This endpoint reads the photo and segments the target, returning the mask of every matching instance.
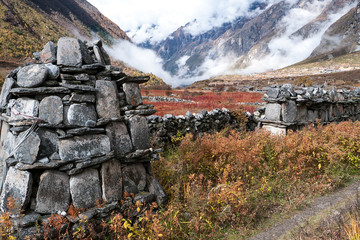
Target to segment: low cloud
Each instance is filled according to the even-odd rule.
[[[120,40],[111,47],[106,47],[106,51],[110,54],[111,57],[117,60],[120,60],[133,67],[145,73],[152,73],[160,77],[167,83],[173,86],[176,86],[177,80],[173,78],[170,74],[162,69],[163,62],[161,58],[157,56],[155,52],[151,50],[142,48],[135,45],[134,44],[124,40]]]
[[[163,60],[152,50],[147,49],[139,47],[134,44],[124,40],[120,40],[111,47],[105,47],[107,52],[109,53],[111,57],[117,60],[121,60],[130,66],[135,68],[145,73],[152,73],[161,78],[168,84],[173,87],[177,87],[183,85],[187,85],[192,83],[196,81],[203,80],[217,74],[223,70],[230,63],[225,62],[221,59],[217,59],[213,61],[207,61],[206,65],[201,68],[205,73],[199,76],[189,77],[184,77],[184,75],[178,74],[177,76],[173,76],[162,68],[163,64]],[[186,67],[185,63],[189,56],[185,56],[178,61],[180,67]],[[185,68],[182,73],[186,72]]]
[[[181,26],[191,23],[187,30],[194,35],[202,33],[214,27],[219,26],[226,22],[230,22],[240,16],[244,16],[248,14],[248,10],[252,3],[260,1],[258,0],[244,0],[240,1],[236,0],[185,0],[179,1],[157,0],[150,1],[144,0],[89,0],[89,2],[95,6],[103,13],[127,32],[130,38],[136,43],[141,43],[147,41],[154,43],[163,40]],[[281,0],[271,0],[267,3],[277,2]]]

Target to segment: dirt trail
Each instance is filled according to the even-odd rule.
[[[307,223],[310,224],[315,224],[322,219],[328,219],[337,216],[339,212],[349,210],[356,205],[359,200],[360,188],[360,181],[356,181],[350,185],[338,191],[318,198],[313,201],[310,206],[303,210],[296,213],[291,217],[280,222],[249,239],[250,240],[263,240],[282,239],[284,240],[293,239],[292,233]]]

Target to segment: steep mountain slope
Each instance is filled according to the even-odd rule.
[[[91,39],[95,36],[102,38],[104,41],[110,44],[113,38],[130,40],[126,34],[117,25],[113,23],[88,2],[84,0],[0,0],[0,58],[5,59],[22,57],[31,55],[35,50],[39,50],[47,41],[55,41],[62,36],[72,36],[87,40]]]
[[[251,20],[251,17],[240,16],[234,21],[230,23],[225,23],[220,27],[214,28],[202,34],[194,36],[187,31],[187,28],[191,23],[181,27],[173,33],[165,40],[153,46],[146,46],[155,50],[159,56],[160,56],[165,60],[164,69],[176,75],[181,70],[180,67],[185,67],[185,72],[187,71],[192,72],[203,63],[209,51],[218,43],[215,41],[221,39],[223,35],[227,35],[231,45],[234,41],[229,38],[233,38],[229,34],[243,28],[244,25]],[[256,2],[250,7],[249,11],[255,11],[259,9],[263,9],[268,5],[264,2]],[[253,34],[257,34],[255,30]],[[181,63],[182,59],[184,63]]]
[[[313,59],[330,58],[355,51],[356,50],[360,50],[360,48],[357,46],[360,45],[360,2],[356,7],[352,9],[346,14],[333,24],[330,27],[325,33],[318,47],[312,52],[311,56]]]
[[[185,77],[201,75],[205,71],[212,67],[216,67],[217,61],[220,65],[222,60],[232,62],[232,66],[228,66],[228,70],[235,71],[246,68],[256,61],[275,54],[279,57],[284,56],[288,54],[284,48],[281,41],[276,42],[277,46],[272,48],[274,41],[285,37],[292,42],[292,48],[296,47],[296,43],[302,41],[310,41],[317,42],[325,31],[333,22],[336,14],[344,9],[349,9],[348,7],[359,1],[353,0],[323,0],[319,1],[307,0],[289,1],[284,0],[280,1],[274,1],[274,5],[267,5],[267,1],[259,1],[256,3],[257,15],[253,14],[237,18],[234,22],[225,24],[219,28],[215,28],[207,32],[197,36],[192,36],[187,30],[187,26],[181,27],[164,41],[152,47],[165,61],[164,69],[180,76]],[[356,39],[352,37],[358,30],[354,18],[344,16],[335,27],[330,28],[326,34],[330,36],[347,32],[347,45],[355,46]],[[309,56],[315,46],[307,46],[307,51],[310,51],[307,56],[297,56],[299,62]],[[325,36],[317,49],[324,49],[326,39]],[[298,15],[299,19],[292,19],[292,15],[295,11]],[[324,53],[315,50],[312,56]],[[213,65],[206,65],[206,63],[213,61]],[[337,32],[333,29],[337,29],[345,32]],[[254,10],[249,8],[249,13]],[[347,13],[352,16],[355,14]],[[301,19],[303,13],[305,16]]]

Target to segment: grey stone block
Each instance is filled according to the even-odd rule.
[[[297,106],[295,101],[287,101],[286,103],[282,104],[282,113],[283,121],[286,122],[290,123],[295,121],[297,117]]]
[[[75,102],[86,103],[84,102],[94,103],[96,102],[96,98],[94,94],[84,94],[76,93],[72,93],[69,100],[71,102]]]
[[[118,118],[121,116],[120,111],[120,106],[118,96],[118,92],[117,87],[115,82],[102,80],[98,80],[97,82],[96,80],[96,94],[97,102],[96,109],[99,116],[99,118]]]
[[[133,164],[126,166],[122,169],[123,181],[124,192],[137,194],[138,193],[144,191],[146,186],[146,171],[144,166],[140,163],[136,164]]]
[[[128,153],[132,150],[132,143],[126,126],[125,123],[121,122],[110,122],[106,127],[106,133],[110,140],[111,145],[111,149],[115,151],[115,157],[117,158],[123,156]]]
[[[61,160],[66,162],[69,161],[88,158],[93,157],[105,155],[111,151],[109,138],[105,135],[88,135],[84,136],[65,139],[61,139],[58,144],[59,148],[59,153]]]
[[[75,208],[90,208],[95,206],[98,200],[101,200],[101,191],[98,170],[94,169],[87,169],[81,173],[74,175],[70,177],[70,191],[73,204]]]
[[[130,134],[133,145],[136,149],[142,150],[150,148],[150,136],[149,129],[148,127],[146,118],[141,116],[134,116],[129,119],[129,122]]]
[[[39,109],[39,101],[33,99],[27,98],[19,98],[16,100],[10,100],[9,105],[11,106],[12,104],[11,111],[11,117],[14,119],[27,119],[30,117],[38,117]]]
[[[58,40],[57,49],[57,64],[59,65],[73,67],[81,67],[82,65],[83,57],[82,59],[81,47],[78,39],[65,37],[63,37]]]
[[[30,200],[31,193],[32,187],[32,175],[30,172],[17,170],[13,167],[9,167],[2,191],[0,198],[0,206],[2,211],[8,211],[8,201],[9,197],[16,199],[16,203],[20,208],[24,210],[28,204]]]
[[[40,139],[40,145],[39,152],[38,156],[41,158],[42,157],[49,157],[51,156],[58,151],[58,142],[59,140],[58,135],[55,131],[49,130],[51,129],[40,128],[37,132],[38,135]]]
[[[60,124],[63,120],[64,110],[62,100],[60,97],[56,96],[48,96],[50,97],[46,97],[40,102],[39,109],[39,118],[50,124],[55,125]]]
[[[45,45],[43,49],[40,53],[40,58],[43,63],[55,63],[56,61],[56,49],[54,43],[50,41]]]
[[[39,187],[36,198],[36,212],[43,214],[57,213],[59,211],[67,211],[70,203],[70,183],[69,176],[65,173],[57,171],[46,171],[41,175],[40,180]]]
[[[102,53],[100,49],[96,44],[95,46],[94,44],[93,49],[97,62],[103,65],[105,65],[105,61],[102,55]]]
[[[129,105],[136,106],[142,104],[142,98],[140,89],[138,83],[134,83],[130,82],[131,83],[124,83],[123,86],[124,91],[126,95],[126,100]]]
[[[55,79],[59,78],[60,74],[60,68],[57,66],[50,63],[44,65],[47,67],[48,71],[48,78],[52,80],[57,80]]]
[[[32,164],[36,161],[39,150],[40,144],[40,139],[38,135],[34,132],[30,134],[30,135],[19,147],[15,152],[14,156],[16,160],[22,163],[28,164]],[[24,133],[21,133],[17,138],[16,142],[23,138]]]
[[[272,121],[280,121],[281,119],[281,110],[282,108],[280,104],[276,103],[268,103],[266,106],[265,115],[265,119]]]
[[[10,91],[12,87],[15,82],[16,81],[12,78],[6,78],[3,85],[1,90],[0,101],[0,108],[4,107],[6,106],[8,101],[10,97]]]
[[[301,122],[306,122],[307,120],[307,107],[304,105],[300,106],[298,106],[297,111],[297,116],[296,121]]]
[[[68,110],[67,110],[65,122],[67,124],[76,126],[93,127],[96,125],[97,117],[97,115],[94,104],[71,104]]]
[[[122,176],[121,165],[119,160],[114,159],[107,162],[103,163],[101,167],[102,187],[102,192],[104,201],[109,202],[117,201],[121,200],[123,187],[122,186]]]

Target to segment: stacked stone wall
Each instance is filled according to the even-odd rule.
[[[360,120],[360,89],[356,88],[352,90],[347,90],[341,89],[337,90],[333,89],[327,89],[323,86],[303,87],[294,87],[290,84],[286,84],[281,86],[272,86],[268,91],[263,100],[267,102],[266,106],[265,115],[261,122],[263,127],[275,134],[286,134],[288,130],[297,130],[307,125],[317,122],[323,124],[327,124],[333,122],[338,122],[351,120],[352,121]]]
[[[154,141],[153,144],[157,146],[163,146],[171,143],[171,139],[179,135],[183,136],[189,133],[196,135],[200,135],[204,133],[211,133],[218,132],[227,128],[236,129],[242,128],[245,122],[240,122],[236,115],[227,109],[223,108],[224,109],[216,109],[209,111],[204,110],[199,113],[194,114],[188,111],[185,115],[173,116],[175,115],[169,114],[165,115],[164,117],[153,115],[147,117],[151,137]],[[247,112],[246,115],[247,119],[246,130],[253,131],[258,126],[259,118],[264,109],[260,108],[254,115]]]
[[[16,204],[30,216],[33,223],[39,221],[40,217],[55,213],[60,213],[65,216],[70,204],[79,209],[94,209],[99,202],[106,202],[111,209],[129,206],[137,201],[163,204],[166,200],[166,196],[159,183],[151,174],[150,161],[159,151],[150,147],[150,134],[146,119],[148,115],[155,113],[152,105],[143,105],[139,85],[147,81],[149,77],[130,77],[124,74],[120,68],[111,66],[109,57],[103,48],[101,42],[89,44],[73,38],[61,38],[56,45],[50,41],[40,53],[36,53],[32,63],[11,72],[6,78],[0,97],[1,117],[0,160],[1,169],[0,178],[2,177],[0,203],[1,211],[8,211],[8,197],[16,198]],[[125,206],[119,202],[124,196],[124,192],[133,194],[134,198],[128,198]],[[100,211],[91,210],[92,216]]]

